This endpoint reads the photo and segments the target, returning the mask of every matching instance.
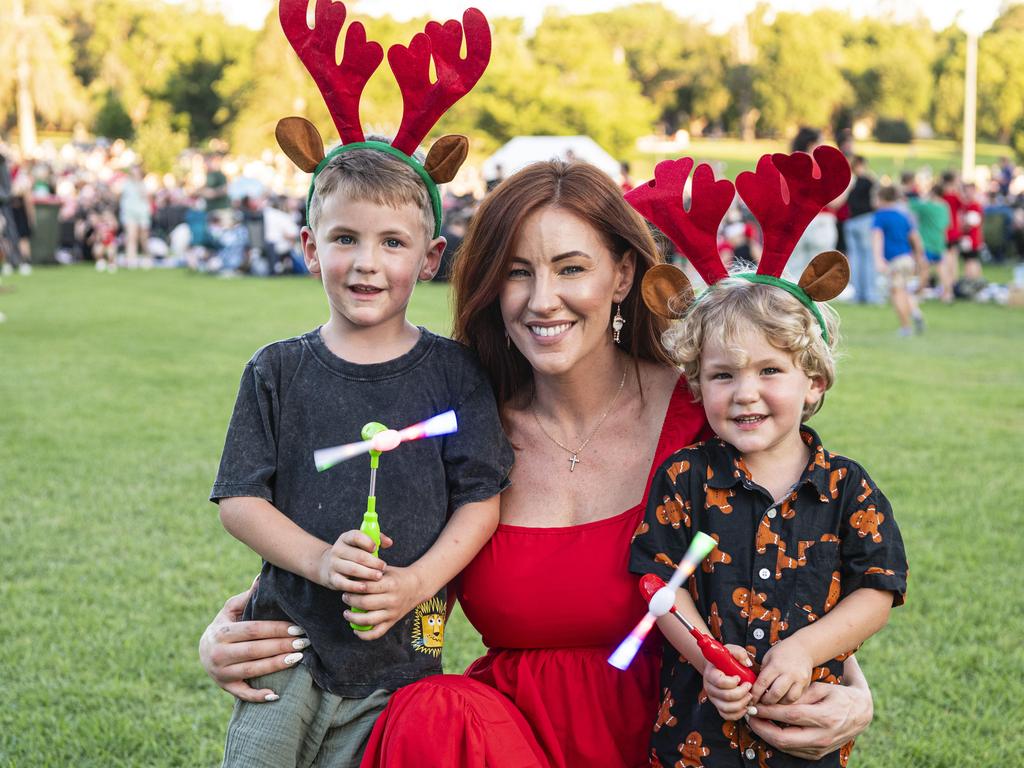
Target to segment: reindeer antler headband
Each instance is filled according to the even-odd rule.
[[[358,148],[369,148],[389,154],[406,163],[421,177],[430,195],[434,216],[434,238],[440,234],[442,208],[438,184],[452,180],[468,154],[468,139],[460,135],[444,135],[434,144],[422,165],[411,156],[440,117],[478,82],[488,64],[491,48],[490,30],[485,16],[475,8],[466,9],[462,23],[451,19],[443,24],[432,21],[406,45],[391,45],[387,59],[403,95],[403,120],[393,142],[365,141],[359,117],[359,102],[365,85],[383,59],[383,47],[375,41],[367,41],[364,26],[356,20],[348,27],[341,64],[337,64],[335,50],[347,13],[344,3],[327,0],[316,0],[314,26],[310,29],[306,20],[308,0],[280,0],[279,16],[285,36],[318,86],[343,143],[325,156],[323,142],[315,126],[302,117],[287,117],[278,122],[275,135],[283,151],[300,169],[313,174],[307,199],[308,209],[317,175],[336,154]],[[459,56],[465,31],[467,56]],[[431,58],[437,75],[435,83],[430,80]]]
[[[739,174],[735,186],[727,180],[715,180],[711,167],[703,163],[693,174],[690,210],[683,209],[682,191],[695,162],[689,157],[657,164],[654,179],[631,190],[624,197],[642,216],[661,230],[688,259],[710,288],[728,275],[717,250],[717,230],[733,200],[735,188],[761,226],[764,242],[763,252],[756,272],[733,275],[749,281],[777,286],[797,298],[816,317],[826,341],[828,337],[825,321],[815,302],[831,300],[841,292],[850,278],[847,260],[838,250],[817,254],[795,284],[780,277],[799,238],[814,217],[847,187],[851,176],[849,164],[837,148],[820,145],[813,153],[767,154],[760,158],[755,171]],[[658,265],[647,272],[641,288],[645,302],[653,312],[669,319],[679,319],[694,302],[692,286],[680,270],[670,265]]]

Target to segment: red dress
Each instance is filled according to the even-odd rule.
[[[659,701],[660,638],[651,638],[625,673],[608,665],[607,657],[646,612],[634,576],[627,571],[630,540],[643,515],[647,495],[639,505],[606,519],[571,527],[545,528],[500,525],[493,537],[463,572],[460,598],[466,615],[480,633],[489,651],[462,675],[435,675],[396,692],[375,725],[361,766],[423,766],[460,768],[572,768],[595,765],[616,768],[648,765],[648,739]],[[669,404],[650,474],[674,451],[704,436],[704,412],[694,403],[684,379],[680,378]]]

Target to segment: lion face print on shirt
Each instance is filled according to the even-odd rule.
[[[412,627],[412,643],[415,650],[437,657],[441,655],[444,642],[444,632],[446,612],[446,604],[440,597],[436,596],[417,606],[414,612]]]

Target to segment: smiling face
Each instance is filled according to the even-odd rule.
[[[794,451],[807,451],[799,432],[804,405],[816,403],[825,392],[825,381],[820,377],[810,378],[798,365],[793,354],[773,346],[761,331],[750,327],[726,342],[716,335],[706,339],[700,355],[700,393],[709,423],[718,436],[738,449],[745,461],[792,457]]]
[[[405,204],[395,208],[352,197],[339,189],[324,199],[315,232],[305,227],[301,236],[305,261],[310,272],[321,279],[330,304],[332,321],[344,330],[354,332],[372,330],[383,333],[400,333],[405,325],[405,312],[417,279],[428,280],[436,273],[445,242],[443,238],[429,240],[425,234],[421,210],[413,204]]]
[[[511,340],[537,373],[556,375],[568,372],[583,359],[595,353],[610,352],[613,348],[610,326],[613,303],[622,301],[629,291],[633,277],[633,256],[628,254],[617,260],[598,232],[584,220],[562,208],[541,208],[528,217],[523,224],[499,296],[502,319]]]

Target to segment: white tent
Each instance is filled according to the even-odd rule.
[[[499,175],[499,166],[503,177],[507,177],[524,166],[534,162],[555,159],[568,159],[573,158],[590,163],[605,171],[614,179],[618,179],[621,165],[589,136],[521,136],[510,140],[483,163],[483,175],[485,179],[493,179]]]

